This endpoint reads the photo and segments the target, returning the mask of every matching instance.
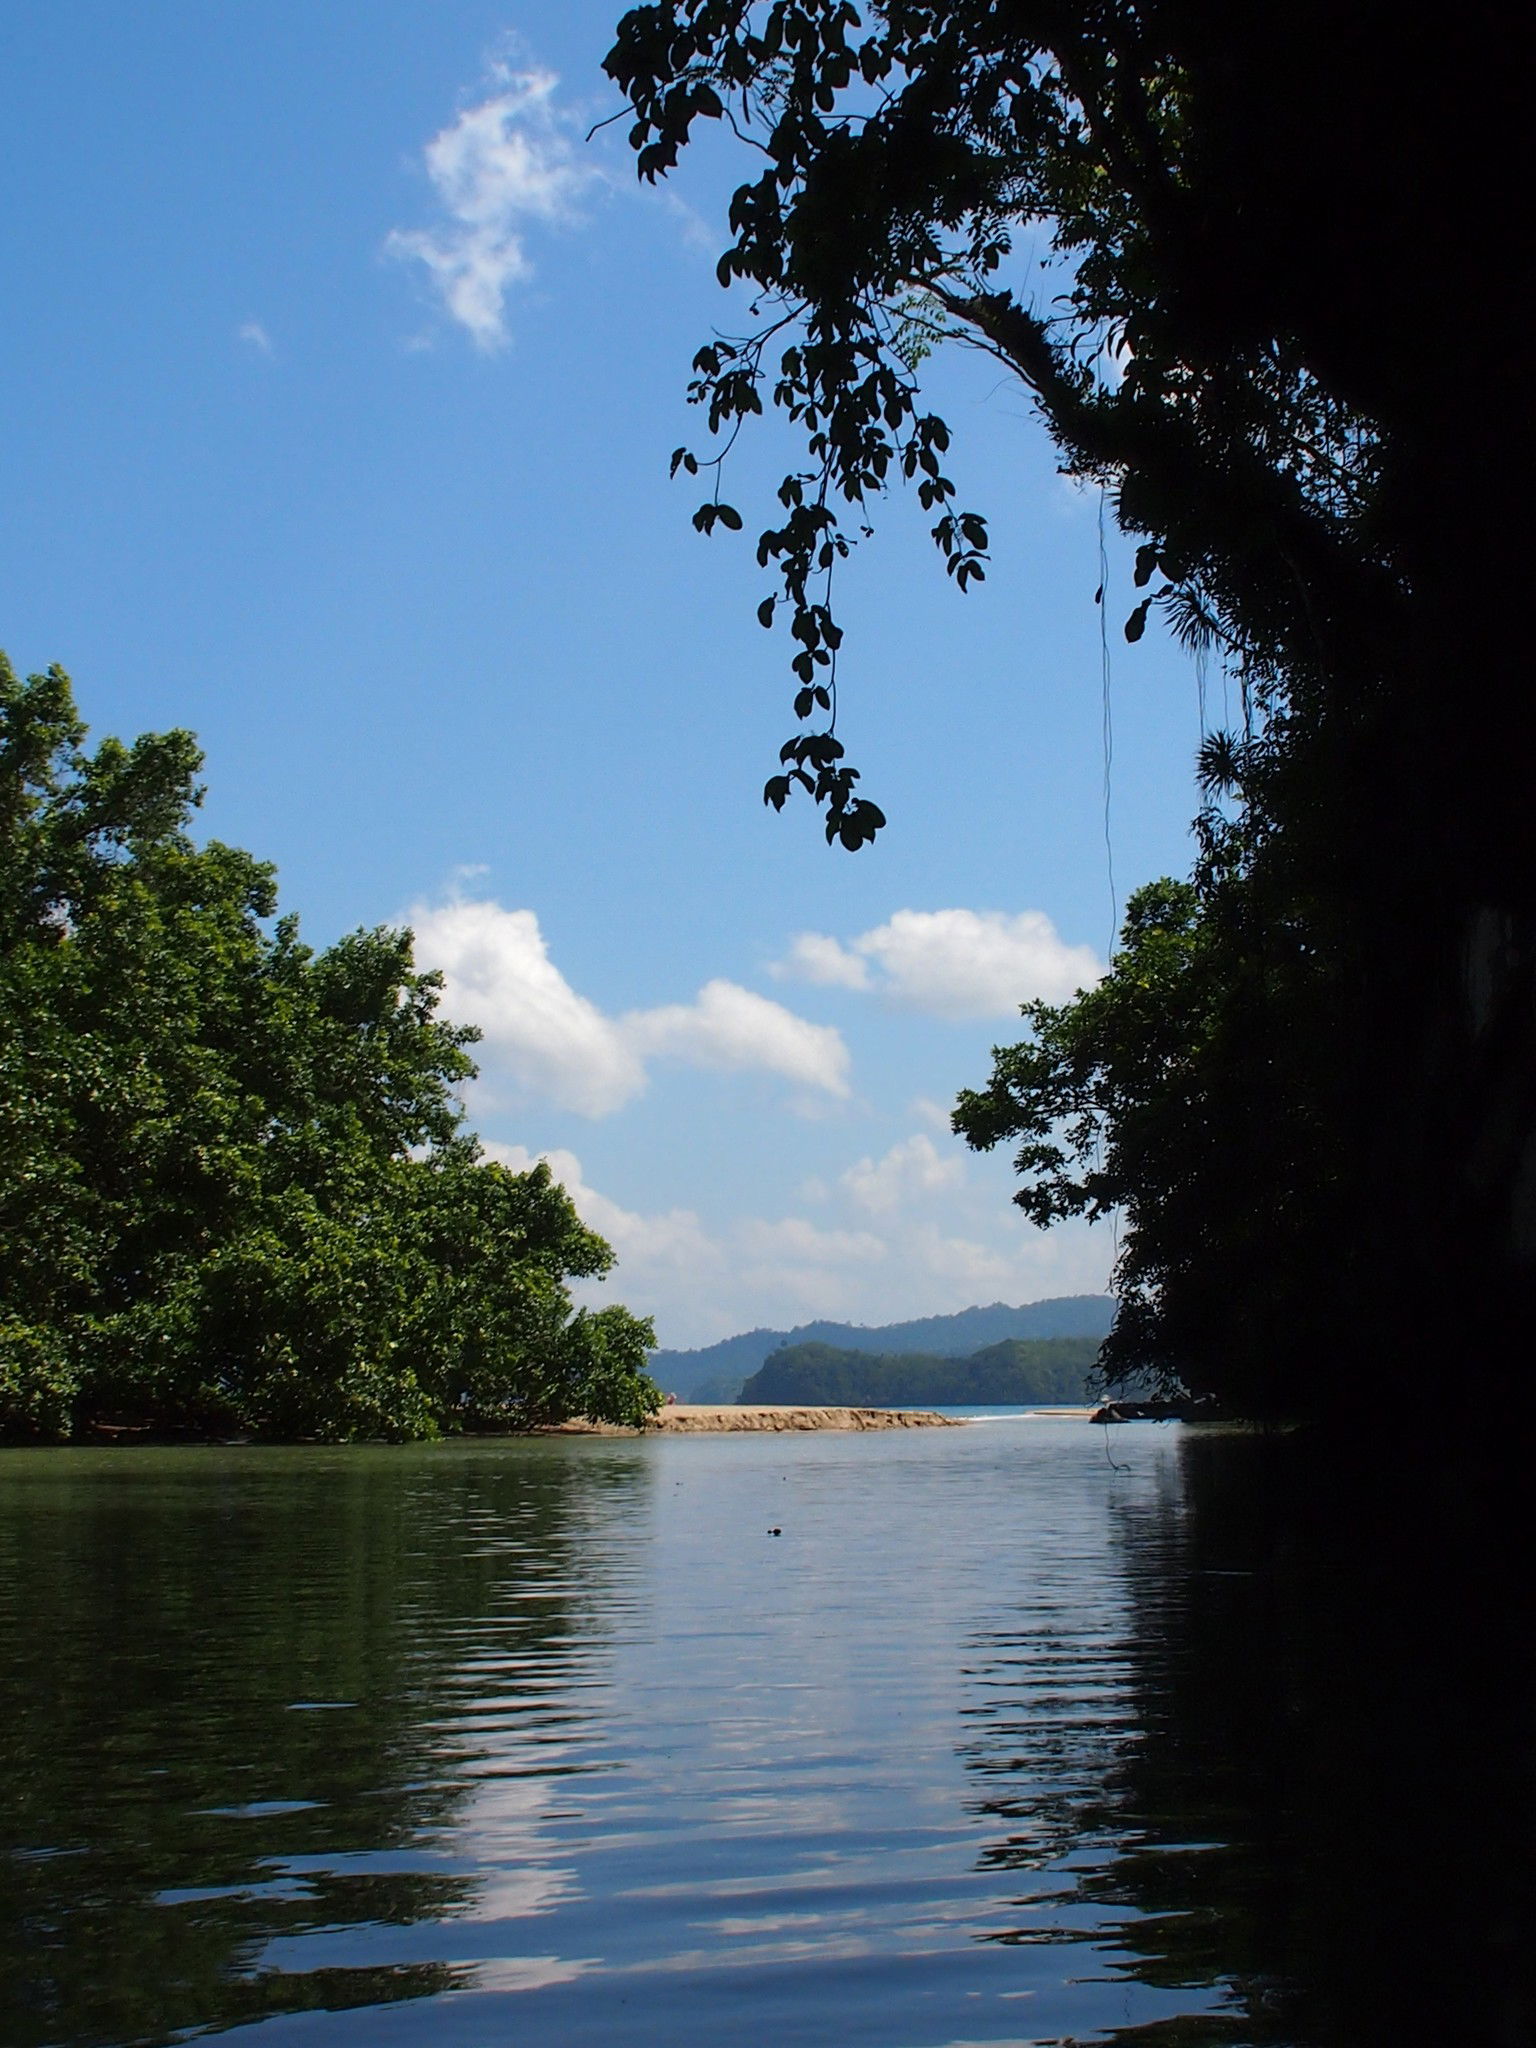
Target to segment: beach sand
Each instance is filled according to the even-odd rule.
[[[675,1403],[662,1409],[644,1431],[576,1420],[558,1426],[552,1433],[629,1435],[653,1433],[709,1433],[885,1430],[898,1428],[963,1426],[961,1419],[927,1410],[834,1406],[752,1405],[708,1405]]]

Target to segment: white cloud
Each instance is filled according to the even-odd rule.
[[[970,1303],[989,1295],[996,1297],[1018,1283],[1020,1263],[1016,1247],[983,1242],[947,1233],[930,1223],[915,1225],[909,1240],[908,1256],[928,1275],[931,1284]]]
[[[548,1163],[556,1180],[565,1188],[583,1221],[611,1243],[627,1276],[632,1273],[654,1288],[658,1281],[676,1286],[688,1285],[691,1275],[703,1288],[718,1279],[724,1262],[723,1249],[711,1241],[693,1210],[677,1209],[647,1215],[626,1209],[587,1184],[579,1158],[562,1149],[536,1154],[521,1146],[485,1140],[484,1149],[489,1156],[517,1172],[527,1171],[541,1158]]]
[[[825,1230],[803,1218],[789,1217],[773,1221],[751,1218],[741,1220],[735,1228],[741,1245],[753,1257],[771,1262],[785,1259],[817,1266],[839,1266],[852,1262],[863,1264],[884,1259],[889,1251],[885,1243],[867,1231]]]
[[[726,1069],[764,1069],[835,1096],[847,1096],[848,1052],[835,1028],[808,1023],[781,1005],[730,982],[717,979],[707,983],[693,1003],[631,1013],[620,1024],[630,1043],[642,1054],[675,1056],[696,1065]]]
[[[261,324],[253,319],[242,324],[237,331],[237,339],[252,347],[259,353],[270,358],[273,353],[273,346],[269,335]]]
[[[1043,911],[1010,913],[955,908],[934,911],[898,910],[888,921],[845,944],[824,934],[806,933],[797,936],[786,959],[771,970],[779,977],[877,991],[899,1006],[954,1019],[1014,1015],[1021,1004],[1037,998],[1060,1002],[1098,979],[1103,969],[1092,947],[1067,945]]]
[[[662,1057],[717,1070],[766,1072],[828,1097],[847,1097],[849,1056],[840,1034],[832,1027],[810,1024],[783,1006],[726,980],[711,980],[692,1001],[611,1017],[573,989],[551,959],[534,911],[507,908],[494,901],[455,899],[437,906],[418,904],[408,913],[420,964],[444,974],[443,1013],[454,1021],[477,1026],[483,1034],[478,1057],[492,1082],[504,1075],[518,1090],[595,1119],[613,1113],[644,1090],[648,1063]]]
[[[947,1135],[951,1132],[952,1109],[928,1097],[920,1096],[914,1098],[909,1106],[911,1114],[933,1129]]]
[[[485,1065],[505,1072],[520,1089],[592,1118],[611,1114],[639,1093],[645,1085],[644,1065],[615,1022],[572,988],[551,960],[534,911],[506,909],[494,901],[455,900],[437,907],[415,905],[409,914],[419,964],[444,973],[443,1013],[455,1022],[477,1026],[484,1036],[479,1056]]]
[[[559,77],[545,70],[514,71],[498,64],[491,73],[496,92],[466,108],[424,147],[426,169],[446,219],[434,229],[395,230],[386,241],[387,254],[423,263],[446,309],[483,351],[495,351],[507,342],[505,308],[508,289],[533,275],[526,239],[529,226],[570,226],[580,221],[579,200],[601,178],[596,166],[577,157],[572,125],[553,102]]]
[[[826,1230],[803,1218],[738,1218],[725,1226],[720,1237],[713,1239],[693,1210],[678,1209],[647,1215],[625,1209],[588,1184],[580,1158],[561,1148],[537,1153],[522,1145],[485,1140],[483,1152],[516,1173],[526,1171],[541,1160],[548,1164],[555,1179],[565,1188],[582,1219],[610,1241],[624,1266],[672,1269],[679,1277],[706,1280],[739,1269],[743,1256],[771,1264],[787,1259],[799,1264],[827,1268],[853,1262],[864,1265],[887,1257],[886,1244],[867,1231]]]
[[[487,1141],[484,1151],[514,1171],[526,1171],[542,1157],[566,1190],[583,1221],[609,1241],[618,1256],[618,1272],[602,1286],[602,1298],[622,1299],[632,1310],[660,1317],[660,1343],[706,1341],[738,1327],[732,1316],[754,1317],[756,1306],[770,1304],[794,1318],[845,1311],[852,1298],[847,1269],[864,1269],[886,1258],[886,1245],[868,1232],[821,1229],[799,1216],[770,1220],[742,1216],[708,1230],[696,1213],[685,1208],[646,1214],[624,1208],[588,1184],[579,1158],[564,1149],[535,1154],[523,1146]],[[578,1298],[599,1298],[597,1287],[574,1290]]]
[[[871,986],[867,962],[831,936],[808,932],[800,934],[793,940],[787,960],[776,964],[772,970],[777,977],[794,979],[818,985],[839,986],[862,990]]]
[[[878,1161],[865,1157],[841,1175],[841,1184],[859,1207],[877,1214],[890,1214],[916,1199],[957,1187],[964,1180],[965,1164],[959,1155],[942,1156],[926,1134],[917,1134],[893,1147]]]

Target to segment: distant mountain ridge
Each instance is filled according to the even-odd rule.
[[[815,1342],[843,1350],[890,1354],[920,1351],[930,1356],[964,1358],[1006,1340],[1069,1337],[1101,1338],[1108,1332],[1116,1304],[1105,1295],[1075,1295],[1010,1306],[1000,1302],[951,1314],[871,1327],[820,1320],[787,1330],[757,1329],[694,1350],[659,1350],[652,1354],[649,1370],[660,1385],[686,1399],[734,1402],[745,1379],[759,1370],[776,1349]]]

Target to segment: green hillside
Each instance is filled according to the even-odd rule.
[[[870,1353],[813,1342],[786,1347],[774,1353],[741,1389],[740,1402],[808,1405],[907,1406],[1076,1405],[1096,1396],[1087,1383],[1100,1347],[1096,1338],[1079,1336],[999,1342],[964,1358],[917,1353]]]
[[[817,1345],[867,1354],[914,1354],[966,1359],[1007,1339],[1078,1337],[1101,1339],[1109,1332],[1115,1307],[1112,1297],[1101,1295],[1050,1298],[1016,1306],[996,1303],[949,1314],[873,1327],[819,1320],[787,1330],[760,1328],[693,1350],[656,1350],[648,1367],[654,1379],[686,1400],[729,1403],[737,1400],[743,1381],[783,1348]]]

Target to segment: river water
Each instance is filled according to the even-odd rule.
[[[1305,1715],[1329,1687],[1317,1657],[1299,1658],[1278,1585],[1222,1511],[1249,1491],[1240,1470],[1201,1511],[1187,1432],[1012,1417],[952,1429],[871,1434],[570,1439],[403,1448],[5,1452],[0,1459],[0,2039],[8,2048],[169,2042],[222,2031],[264,2047],[645,2048],[688,2041],[744,2048],[947,2048],[1048,2042],[1301,2043],[1354,2036],[1329,1946],[1360,1861],[1330,1855]]]

